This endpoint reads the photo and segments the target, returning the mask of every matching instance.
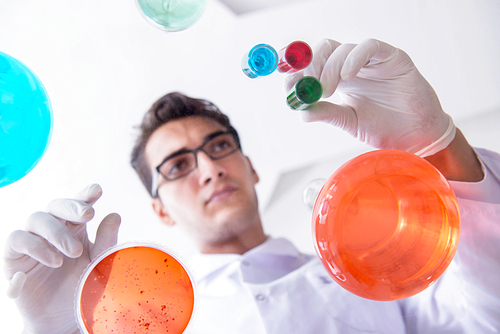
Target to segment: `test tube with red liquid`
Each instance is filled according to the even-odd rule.
[[[305,68],[311,63],[312,59],[312,50],[310,46],[306,43],[302,41],[294,41],[287,46],[281,49],[278,53],[279,60],[278,67],[278,71],[283,73],[300,71]]]

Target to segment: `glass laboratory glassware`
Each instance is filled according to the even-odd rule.
[[[435,282],[444,272],[453,258],[458,245],[460,228],[459,211],[455,195],[449,183],[435,167],[425,160],[408,152],[393,150],[378,150],[363,154],[349,161],[334,172],[324,185],[318,196],[313,210],[312,224],[316,250],[324,266],[334,280],[345,289],[361,297],[373,300],[386,301],[402,299],[419,293]]]
[[[278,67],[278,71],[283,73],[292,72],[296,72],[301,70],[305,68],[311,63],[312,59],[312,50],[310,46],[306,43],[302,41],[294,41],[285,47],[279,50],[278,54],[279,60]]]
[[[287,103],[290,108],[294,110],[303,110],[308,108],[312,104],[316,102],[321,98],[323,91],[322,86],[319,80],[314,77],[310,76],[306,76],[297,81],[295,85],[288,94],[287,99]]]
[[[52,135],[53,121],[52,107],[45,88],[37,76],[26,66],[16,59],[0,51],[0,188],[17,181],[29,173],[39,162],[47,150]]]
[[[141,14],[150,24],[159,29],[168,32],[173,32],[185,30],[197,22],[203,14],[206,8],[207,0],[135,0]]]
[[[244,74],[251,78],[256,78],[269,75],[275,71],[278,65],[278,55],[276,51],[272,46],[265,44],[258,44],[251,49],[248,53],[243,56],[241,64],[242,70]]]

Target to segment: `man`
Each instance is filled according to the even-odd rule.
[[[197,244],[202,253],[243,253],[263,242],[265,238],[258,212],[258,205],[254,186],[258,181],[258,177],[249,159],[242,154],[236,130],[230,125],[228,118],[213,105],[206,101],[192,99],[177,93],[167,95],[156,102],[144,118],[141,128],[141,134],[132,154],[132,164],[138,173],[146,188],[150,191],[153,198],[153,208],[162,221],[170,225],[180,222]],[[188,152],[194,148],[198,148],[199,152]]]
[[[177,93],[169,94],[157,101],[144,118],[139,137],[132,156],[132,163],[152,197],[153,209],[166,225],[177,224],[190,233],[200,251],[190,262],[198,288],[198,304],[190,331],[201,333],[496,333],[500,328],[500,285],[497,278],[500,268],[497,258],[500,251],[498,243],[500,207],[500,156],[484,150],[473,150],[440,105],[435,93],[404,52],[380,41],[370,40],[354,45],[325,40],[314,50],[314,61],[306,71],[291,76],[286,85],[291,86],[303,75],[313,75],[321,79],[326,98],[338,90],[343,95],[344,105],[321,102],[302,113],[306,121],[326,121],[340,127],[375,147],[405,150],[422,156],[432,163],[451,181],[460,201],[462,220],[462,237],[454,262],[438,282],[419,295],[395,302],[375,302],[354,296],[333,283],[316,257],[299,253],[289,241],[265,236],[259,214],[254,185],[259,179],[249,159],[242,153],[238,136],[226,117],[207,101],[192,99]],[[101,195],[100,186],[92,185],[74,198],[50,202],[46,213],[36,213],[29,218],[26,231],[16,231],[8,238],[5,273],[11,281],[10,295],[15,296],[24,320],[26,333],[77,333],[72,311],[73,293],[80,274],[87,264],[104,249],[115,243],[120,217],[112,213],[101,222],[93,245],[88,242],[85,225],[93,216],[92,205]]]

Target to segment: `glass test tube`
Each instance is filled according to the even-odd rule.
[[[275,49],[269,45],[265,44],[258,44],[251,49],[248,53],[243,56],[241,65],[244,74],[253,79],[258,77],[265,76],[269,75],[275,71],[278,65],[278,55]]]
[[[283,73],[290,72],[294,72],[299,71],[305,68],[311,63],[312,59],[312,50],[310,46],[306,43],[302,41],[294,41],[287,46],[283,48],[278,52],[279,62],[278,67],[278,71]]]
[[[290,108],[294,110],[303,110],[308,108],[312,104],[316,102],[321,98],[323,91],[322,86],[319,80],[311,76],[307,76],[302,78],[296,83],[294,87],[289,93],[287,97],[287,103]]]

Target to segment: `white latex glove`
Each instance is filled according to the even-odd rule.
[[[79,333],[74,314],[73,300],[79,278],[90,261],[106,249],[116,244],[118,231],[121,220],[119,215],[114,213],[105,217],[98,228],[94,245],[88,240],[86,225],[94,216],[92,205],[103,195],[100,185],[94,184],[87,187],[72,199],[56,199],[48,205],[47,212],[36,212],[29,217],[25,231],[14,231],[8,238],[4,255],[4,272],[10,283],[8,295],[15,299],[24,322],[24,333],[35,333],[60,334]]]
[[[434,154],[447,147],[454,137],[456,129],[450,116],[443,111],[438,98],[432,87],[419,72],[408,55],[403,51],[388,44],[374,39],[368,39],[359,44],[343,44],[326,38],[314,48],[312,63],[304,71],[288,76],[285,82],[285,90],[289,91],[302,76],[313,76],[319,79],[323,87],[323,97],[327,98],[337,91],[342,99],[341,105],[325,101],[321,101],[302,111],[301,116],[305,122],[322,121],[341,128],[360,140],[376,148],[404,150],[424,157]]]

